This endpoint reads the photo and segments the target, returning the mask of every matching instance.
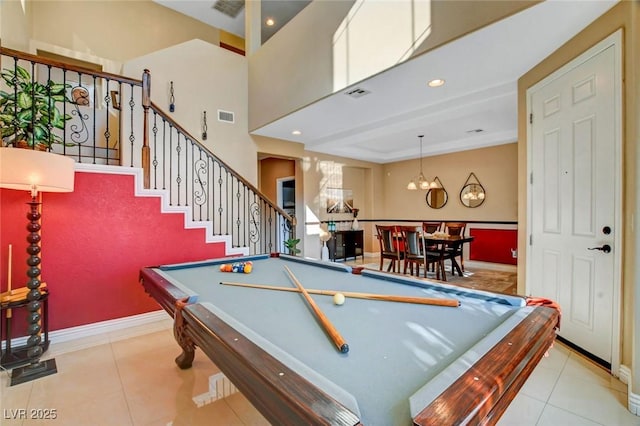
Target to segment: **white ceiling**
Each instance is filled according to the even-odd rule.
[[[380,163],[392,162],[419,157],[420,149],[418,135],[424,135],[423,154],[428,156],[513,142],[517,139],[517,79],[614,5],[618,0],[577,1],[565,0],[549,0],[406,62],[351,87],[360,87],[372,93],[356,99],[345,95],[346,89],[325,98],[252,132],[259,135],[304,143],[307,150]],[[438,88],[428,88],[426,82],[434,78],[444,78],[447,84]],[[298,137],[291,134],[294,128],[303,131]],[[483,132],[469,132],[478,129]]]

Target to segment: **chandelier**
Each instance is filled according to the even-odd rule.
[[[407,186],[407,190],[416,190],[419,188],[423,190],[429,189],[430,185],[429,181],[424,177],[422,165],[422,139],[425,135],[419,135],[420,145],[420,171],[418,176],[410,181]]]

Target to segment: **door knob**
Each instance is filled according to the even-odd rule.
[[[588,248],[588,250],[599,250],[605,253],[610,253],[611,251],[611,246],[607,244],[604,245],[600,247],[596,247]]]

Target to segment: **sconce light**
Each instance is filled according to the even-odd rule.
[[[174,112],[175,110],[175,101],[174,90],[173,81],[171,81],[170,84],[170,97],[169,102],[170,102],[169,106],[169,110],[170,112]]]
[[[29,219],[27,239],[29,243],[26,250],[29,255],[27,262],[27,275],[29,279],[26,285],[27,291],[27,320],[29,336],[27,342],[27,355],[29,359],[28,365],[14,369],[11,376],[11,385],[19,384],[52,374],[57,372],[55,358],[40,362],[43,350],[41,344],[40,307],[40,273],[40,245],[41,239],[40,232],[41,226],[40,222],[41,214],[39,210],[41,203],[37,199],[38,192],[71,192],[74,188],[74,159],[57,154],[29,149],[2,147],[0,151],[0,187],[9,189],[30,191],[31,201],[27,203],[30,207],[27,217]]]
[[[202,132],[202,138],[203,140],[207,140],[207,122],[206,111],[203,112]]]

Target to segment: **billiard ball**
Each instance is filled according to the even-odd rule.
[[[335,305],[340,305],[344,304],[345,300],[345,296],[341,293],[335,293],[333,297],[333,301]]]

